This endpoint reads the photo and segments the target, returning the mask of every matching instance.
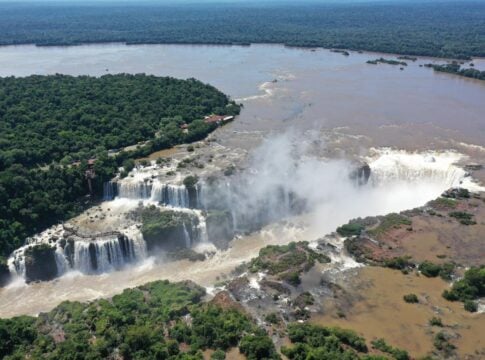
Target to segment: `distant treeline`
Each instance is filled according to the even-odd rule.
[[[459,63],[454,62],[452,63],[443,65],[429,64],[424,65],[431,68],[436,71],[449,73],[471,78],[482,80],[485,80],[485,71],[481,71],[473,68],[462,69]]]
[[[301,4],[293,5],[277,3],[260,5],[255,4],[151,5],[74,5],[0,4],[0,44],[74,45],[85,43],[115,42],[142,43],[219,44],[282,43],[289,46],[319,47],[456,58],[462,59],[474,56],[485,56],[485,3],[475,1],[458,1],[420,4],[416,2],[411,3],[361,4]]]
[[[217,126],[203,122],[203,117],[210,114],[237,115],[240,107],[215,88],[194,79],[182,80],[165,77],[120,74],[103,76],[98,78],[86,76],[76,77],[60,75],[0,78],[0,273],[5,266],[4,257],[24,242],[25,238],[54,224],[78,214],[90,201],[79,201],[89,193],[85,173],[88,168],[88,159],[95,158],[94,169],[97,176],[91,181],[94,195],[102,193],[103,183],[115,175],[117,168],[129,159],[146,156],[152,152],[179,144],[202,139]],[[135,149],[128,151],[118,149],[141,141],[145,141]],[[186,133],[180,128],[183,123],[188,124]],[[108,153],[116,147],[116,152]]]

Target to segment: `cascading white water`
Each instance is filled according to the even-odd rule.
[[[375,156],[368,158],[371,169],[370,183],[374,186],[378,186],[384,183],[395,182],[401,181],[410,183],[419,182],[433,182],[445,189],[460,186],[465,179],[467,172],[454,164],[462,158],[460,154],[453,152],[429,153],[412,153],[387,149],[374,150]]]
[[[191,240],[190,235],[184,222],[183,224],[183,228],[185,243],[186,248],[190,248],[191,244]]]
[[[114,181],[108,181],[103,184],[103,200],[105,201],[109,201],[114,199],[117,195],[118,190],[117,187],[117,183]]]
[[[162,183],[158,181],[147,181],[146,179],[139,181],[126,181],[122,180],[117,182],[108,182],[104,184],[104,189],[103,198],[106,200],[112,200],[116,197],[122,198],[142,200],[148,200],[159,203],[165,206],[180,208],[198,207],[199,201],[199,186],[194,188],[194,203],[191,205],[189,192],[184,185],[178,185]]]
[[[62,247],[60,239],[54,244],[55,248],[55,253],[54,253],[58,275],[62,275],[70,270],[76,270],[82,273],[88,274],[101,273],[117,270],[130,263],[145,259],[147,256],[146,244],[143,237],[139,231],[129,231],[129,235],[115,234],[111,236],[103,237],[94,240],[78,239],[75,241],[64,243]],[[18,277],[25,278],[26,274],[25,251],[32,244],[29,244],[16,250],[9,259],[9,268],[10,272]]]
[[[122,181],[117,183],[117,193],[120,198],[137,199],[150,199],[152,190],[152,184],[147,181],[131,182],[133,181]]]
[[[197,214],[198,222],[198,238],[201,243],[207,243],[209,242],[207,230],[207,226],[205,217],[202,213],[201,211],[195,211],[196,216]]]
[[[152,188],[150,196],[150,201],[155,201],[167,206],[186,208],[190,208],[190,201],[189,192],[184,185],[178,185],[166,184],[158,182],[154,182]]]

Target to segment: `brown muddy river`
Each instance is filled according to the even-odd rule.
[[[344,126],[344,131],[367,136],[365,145],[396,146],[403,148],[440,148],[453,145],[453,141],[485,146],[485,82],[436,72],[420,66],[437,60],[422,58],[415,62],[410,61],[401,71],[399,66],[366,64],[367,60],[382,57],[395,59],[393,55],[351,52],[350,57],[323,49],[312,50],[289,48],[277,45],[253,45],[248,47],[177,45],[139,45],[107,44],[69,47],[10,46],[0,48],[0,76],[24,76],[35,74],[101,75],[111,73],[144,73],[181,78],[193,77],[211,84],[244,103],[246,107],[241,117],[223,132],[252,132],[275,130],[289,127],[330,129]],[[485,68],[485,59],[474,59],[476,68]]]
[[[485,157],[485,82],[437,73],[420,66],[434,59],[420,59],[404,68],[383,64],[370,66],[366,61],[380,57],[395,58],[391,55],[352,52],[349,57],[322,49],[310,50],[296,49],[275,45],[253,45],[248,47],[159,45],[137,45],[107,44],[70,47],[13,46],[0,48],[0,76],[26,76],[32,74],[102,75],[112,73],[144,73],[182,78],[196,78],[213,85],[244,104],[242,114],[232,123],[216,131],[214,135],[218,142],[229,149],[242,148],[252,150],[263,137],[272,137],[270,133],[315,130],[325,134],[328,152],[337,157],[365,155],[371,147],[392,147],[408,150],[437,150],[454,149],[471,156],[472,160],[479,161]],[[418,206],[440,194],[445,183],[430,182],[420,189],[412,186],[396,188],[396,184],[390,182],[384,193],[372,193],[341,197],[336,194],[323,194],[322,199],[331,199],[315,213],[281,226],[274,224],[258,233],[235,240],[231,248],[202,263],[176,262],[159,264],[151,258],[135,268],[114,273],[91,276],[69,274],[53,282],[32,285],[14,284],[0,291],[0,316],[37,313],[51,309],[62,300],[88,300],[117,293],[124,288],[163,278],[174,280],[192,279],[206,286],[212,285],[222,273],[227,274],[238,264],[256,255],[259,249],[267,244],[286,243],[293,240],[310,240],[326,234],[353,217],[380,214]],[[474,59],[477,68],[484,67],[485,60]],[[301,182],[311,187],[316,184]]]

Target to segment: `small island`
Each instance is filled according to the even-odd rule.
[[[390,59],[386,59],[381,57],[382,58],[380,58],[373,60],[369,60],[365,63],[369,64],[376,65],[380,63],[385,64],[394,65],[407,66],[407,63],[403,61],[399,61]]]
[[[485,71],[481,71],[474,68],[462,68],[460,64],[455,61],[451,63],[442,65],[434,64],[424,64],[425,67],[431,68],[435,71],[448,73],[457,75],[470,78],[481,80],[485,80]],[[469,65],[472,66],[473,64]]]

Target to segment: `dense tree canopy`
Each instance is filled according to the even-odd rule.
[[[79,200],[89,193],[85,173],[88,167],[87,159],[96,158],[94,168],[96,176],[92,181],[93,194],[101,194],[103,182],[114,176],[118,166],[133,166],[132,158],[146,155],[157,150],[204,137],[215,128],[204,123],[201,118],[212,113],[234,115],[239,112],[239,106],[230,101],[228,97],[213,87],[193,79],[181,80],[165,77],[120,74],[103,76],[98,78],[85,76],[77,77],[60,75],[0,78],[0,266],[11,251],[21,245],[26,237],[60,221],[77,215],[89,202]],[[121,151],[109,154],[109,150],[135,144],[144,141],[140,147],[129,151]],[[188,133],[184,133],[179,126],[184,123],[189,123]]]
[[[207,115],[218,109],[222,112],[229,103],[228,97],[211,86],[193,79],[183,80],[165,77],[120,74],[122,75],[106,75],[98,78],[86,76],[75,77],[62,75],[48,76],[31,76],[24,78],[0,78],[0,170],[15,163],[29,166],[64,159],[79,160],[92,153],[96,149],[118,149],[153,137],[160,128],[162,119],[166,118],[188,123]]]
[[[91,5],[56,4],[27,6],[23,5],[5,4],[0,6],[0,44],[34,43],[41,45],[65,45],[102,42],[153,43],[196,43],[219,44],[281,43],[291,46],[315,46],[419,55],[460,58],[475,56],[485,56],[485,5],[482,1],[461,1],[422,3],[414,2],[333,4],[275,2],[262,4],[238,2],[234,4],[168,5]]]
[[[248,316],[235,309],[224,309],[212,304],[200,303],[201,298],[205,293],[203,289],[190,282],[171,284],[166,281],[159,281],[125,291],[109,300],[98,300],[89,304],[84,304],[77,302],[64,302],[49,313],[41,314],[38,319],[24,316],[11,319],[0,320],[0,357],[7,359],[39,358],[46,359],[94,359],[113,358],[121,356],[125,359],[203,359],[201,350],[210,349],[218,349],[223,353],[231,347],[237,347],[241,340],[244,352],[251,359],[263,359],[257,354],[267,354],[268,359],[279,359],[273,344],[265,332],[258,328]],[[181,351],[181,343],[188,345],[188,350]]]

